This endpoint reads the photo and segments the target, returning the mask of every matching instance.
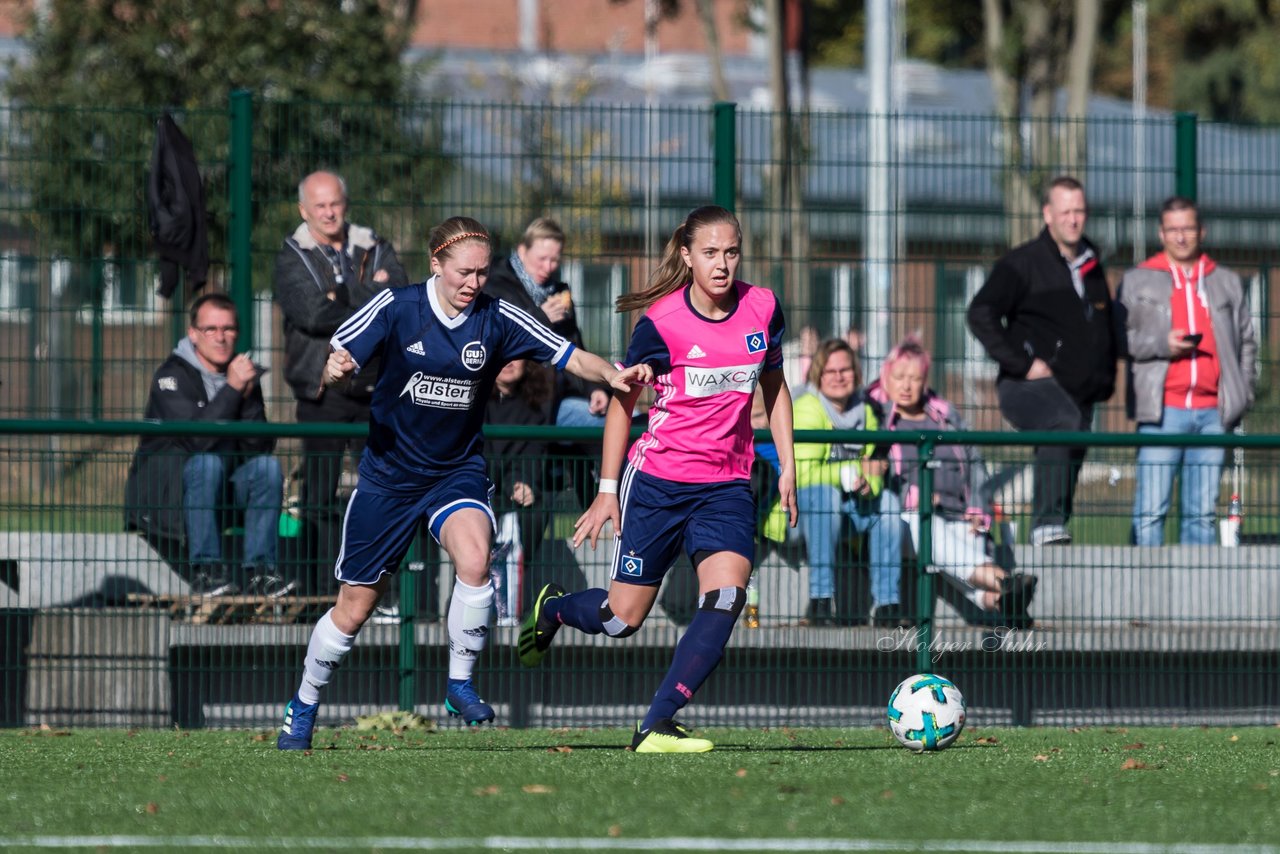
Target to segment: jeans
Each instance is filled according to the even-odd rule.
[[[1135,541],[1138,546],[1156,546],[1164,543],[1164,523],[1170,508],[1174,477],[1180,476],[1180,542],[1185,545],[1215,545],[1214,516],[1219,494],[1220,477],[1225,458],[1225,449],[1214,447],[1140,447],[1137,456],[1137,484],[1133,514]],[[1165,405],[1160,423],[1141,423],[1137,431],[1142,435],[1222,435],[1225,431],[1217,408],[1182,409]]]
[[[1005,378],[998,381],[997,390],[1001,413],[1019,431],[1085,431],[1091,428],[1093,409],[1091,405],[1079,406],[1053,378],[1034,380],[1017,380]],[[1046,446],[1034,448],[1034,474],[1032,508],[1032,530],[1048,525],[1066,525],[1072,513],[1074,492],[1087,449],[1083,446]]]
[[[901,507],[898,494],[885,490],[876,498],[845,498],[835,486],[811,486],[798,489],[799,527],[805,539],[810,582],[810,598],[832,598],[834,594],[834,569],[836,553],[843,517],[847,517],[859,533],[869,533],[871,594],[874,607],[899,602],[902,550]]]
[[[589,412],[590,401],[586,398],[578,397],[566,397],[561,400],[554,420],[557,426],[576,427],[603,427],[605,422],[605,414],[596,415]]]
[[[244,459],[229,475],[230,497],[235,507],[244,509],[244,566],[275,568],[277,560],[277,542],[283,483],[281,466],[273,455],[260,455]],[[227,460],[218,454],[205,453],[191,456],[184,465],[182,502],[190,563],[207,564],[222,562],[221,540],[228,483]]]

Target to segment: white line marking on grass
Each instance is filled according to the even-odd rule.
[[[915,841],[842,838],[770,839],[677,837],[641,839],[522,837],[449,838],[409,837],[318,837],[272,838],[212,836],[142,836],[134,835],[60,836],[0,836],[0,849],[141,848],[173,847],[187,849],[329,849],[474,850],[478,849],[652,851],[885,851],[992,852],[996,854],[1280,854],[1280,847],[1264,845],[1118,843],[976,840],[947,840]]]

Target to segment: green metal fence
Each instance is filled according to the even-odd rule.
[[[590,348],[611,356],[623,352],[630,323],[610,309],[616,296],[644,281],[671,230],[691,207],[714,199],[738,209],[747,233],[743,277],[773,287],[783,296],[793,337],[806,326],[822,337],[862,329],[871,366],[901,334],[919,329],[937,357],[939,390],[967,408],[979,428],[999,427],[990,381],[991,364],[965,330],[962,314],[969,298],[1011,240],[1038,227],[1038,205],[1005,194],[1011,174],[1033,181],[1062,170],[1084,177],[1092,206],[1089,233],[1102,249],[1112,280],[1153,247],[1156,206],[1175,189],[1199,195],[1207,216],[1210,251],[1245,277],[1262,345],[1264,392],[1247,425],[1251,432],[1270,432],[1277,405],[1270,392],[1273,345],[1271,265],[1280,232],[1272,214],[1280,197],[1279,130],[1203,124],[1188,116],[1150,119],[1139,126],[1124,116],[1090,119],[1079,158],[1013,170],[1002,162],[997,119],[946,112],[892,116],[896,148],[885,162],[870,161],[865,144],[874,115],[815,112],[797,122],[793,164],[781,162],[772,142],[773,113],[723,104],[703,109],[428,102],[385,105],[263,102],[235,92],[224,111],[179,111],[178,121],[192,139],[205,176],[213,263],[209,287],[230,290],[242,311],[240,345],[269,362],[281,358],[281,319],[270,304],[272,262],[284,236],[297,225],[296,184],[312,168],[336,168],[349,179],[352,220],[371,225],[395,243],[412,278],[426,277],[422,241],[429,225],[455,213],[473,214],[491,228],[507,250],[533,215],[558,217],[570,235],[564,268]],[[189,288],[170,301],[158,297],[144,192],[156,111],[83,107],[51,111],[10,106],[0,119],[0,416],[130,419],[138,416],[149,372],[184,333]],[[266,387],[273,420],[291,420],[293,404],[277,370]],[[1099,416],[1109,429],[1126,429],[1117,396]],[[893,193],[880,203],[867,192],[873,174],[888,179]],[[1081,128],[1057,120],[1046,130],[1065,136]],[[871,239],[877,223],[893,237],[887,245]]]
[[[852,534],[838,547],[834,620],[822,625],[807,623],[808,570],[804,543],[759,541],[755,579],[759,626],[739,622],[725,661],[691,709],[701,723],[756,726],[879,723],[887,692],[910,671],[941,671],[962,685],[976,720],[983,723],[1273,723],[1280,705],[1280,553],[1273,468],[1253,465],[1227,486],[1244,496],[1243,538],[1239,547],[1176,545],[1176,503],[1161,548],[1129,546],[1135,444],[1239,444],[1249,460],[1275,454],[1276,438],[1140,437],[1129,434],[845,434],[834,435],[852,441],[913,441],[926,461],[944,440],[978,444],[1000,483],[995,541],[1012,567],[1039,578],[1030,627],[975,618],[946,577],[925,571],[939,555],[925,533],[906,551],[901,592],[912,626],[905,629],[870,624],[866,543]],[[183,555],[123,527],[122,483],[140,433],[274,434],[286,471],[297,461],[296,438],[305,433],[357,434],[360,428],[283,424],[255,431],[250,425],[44,424],[36,435],[23,422],[1,422],[11,477],[36,482],[46,468],[60,473],[41,501],[5,502],[0,548],[0,725],[270,726],[296,684],[311,626],[329,605],[331,566],[306,551],[306,510],[283,498],[279,506],[279,574],[302,581],[301,589],[284,597],[191,595],[191,569]],[[564,631],[543,668],[527,672],[516,662],[514,618],[496,624],[477,677],[503,722],[518,726],[626,724],[647,701],[692,610],[697,586],[683,560],[669,575],[657,607],[641,632],[623,642]],[[381,613],[366,629],[325,699],[324,720],[348,724],[355,716],[401,707],[439,718],[448,642],[444,617],[453,574],[428,536],[422,536],[399,572],[398,614]],[[571,547],[572,523],[582,508],[573,481],[590,477],[579,458],[525,459],[542,501],[518,514],[526,535],[520,603],[550,580],[572,589],[607,585],[609,548]],[[1092,444],[1077,494],[1072,546],[1027,546],[1030,481],[1023,442]],[[553,428],[494,428],[493,436],[565,437]],[[234,572],[240,533],[228,520],[225,557]],[[112,448],[85,457],[76,444],[91,439]],[[801,432],[799,441],[830,441],[833,434]],[[920,531],[928,532],[929,507],[922,507]]]
[[[423,236],[428,225],[458,212],[476,216],[509,248],[529,218],[543,213],[558,217],[570,234],[564,268],[590,349],[615,357],[625,350],[630,320],[611,311],[614,298],[644,280],[669,232],[691,207],[713,200],[738,210],[747,234],[744,276],[782,294],[793,341],[806,326],[822,337],[863,329],[872,366],[899,334],[919,329],[935,357],[932,385],[968,413],[992,465],[1008,474],[1010,535],[1017,562],[1041,575],[1037,633],[1003,635],[969,627],[948,604],[914,615],[924,635],[887,636],[865,626],[800,626],[807,598],[802,547],[762,545],[759,575],[761,629],[738,628],[726,665],[699,699],[708,723],[869,722],[905,670],[946,668],[990,721],[1274,720],[1278,697],[1276,447],[1271,270],[1280,187],[1280,130],[1207,125],[1184,115],[1135,124],[1125,116],[1090,119],[1082,154],[1025,173],[1082,175],[1091,200],[1090,234],[1102,248],[1111,279],[1153,247],[1156,205],[1174,191],[1200,197],[1214,258],[1239,270],[1247,281],[1263,362],[1257,404],[1249,415],[1238,491],[1245,501],[1245,548],[1128,547],[1135,438],[1116,398],[1100,410],[1081,482],[1072,548],[1042,551],[1025,546],[1028,436],[1000,432],[991,364],[963,325],[966,303],[1013,236],[1035,228],[1036,210],[1008,199],[999,125],[993,117],[937,113],[893,116],[895,147],[885,163],[866,155],[870,115],[815,113],[797,125],[796,163],[783,163],[773,150],[772,114],[721,103],[709,109],[432,103],[377,105],[257,102],[237,92],[223,111],[178,111],[206,177],[213,262],[209,287],[231,291],[241,309],[241,345],[269,366],[281,367],[281,320],[271,301],[271,268],[280,241],[297,224],[296,183],[312,168],[337,168],[351,186],[351,217],[393,239],[413,279],[425,276]],[[184,599],[183,560],[121,530],[123,482],[138,436],[146,431],[208,428],[138,424],[150,375],[184,333],[188,288],[169,301],[158,297],[143,193],[156,111],[89,108],[42,111],[11,107],[0,114],[0,408],[8,475],[0,486],[5,548],[0,564],[0,724],[265,725],[293,685],[317,602],[239,603],[239,613],[219,617]],[[513,724],[618,722],[631,715],[663,670],[691,600],[681,572],[644,633],[618,646],[589,640],[565,645],[541,676],[522,673],[511,654],[514,628],[498,627],[485,667],[485,691]],[[402,577],[400,622],[371,626],[326,707],[334,719],[388,706],[435,708],[445,644],[439,617],[448,575],[428,537],[416,548]],[[527,563],[529,582],[563,570],[576,585],[601,582],[605,557],[571,551],[564,538],[579,505],[571,489],[551,482],[543,542]],[[309,428],[297,425],[281,369],[263,380],[285,474],[297,470],[299,437]],[[859,543],[845,543],[839,614],[848,623],[865,617],[867,590]],[[280,526],[281,563],[315,580],[325,570],[296,542],[300,526],[286,488]],[[891,182],[890,201],[877,207],[866,189],[872,173]],[[887,224],[893,238],[882,258],[868,234]]]

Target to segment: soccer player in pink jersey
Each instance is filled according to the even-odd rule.
[[[762,390],[770,428],[780,459],[779,491],[792,528],[797,522],[791,400],[782,369],[783,313],[773,292],[735,279],[741,253],[741,228],[735,216],[723,207],[709,206],[695,209],[673,233],[660,264],[643,291],[619,298],[618,311],[646,310],[634,329],[625,364],[653,368],[655,394],[647,430],[627,452],[632,413],[641,389],[616,393],[607,412],[598,495],[576,524],[575,546],[589,539],[593,548],[606,521],[612,524],[616,539],[609,590],[594,588],[570,594],[554,583],[542,587],[520,633],[519,652],[524,666],[538,665],[562,625],[616,638],[634,635],[652,609],[662,580],[683,548],[697,573],[699,589],[698,609],[676,648],[671,667],[634,734],[631,748],[640,753],[688,753],[710,751],[713,742],[695,737],[673,718],[717,667],[744,602],[755,555],[756,508],[749,481],[754,448],[750,415],[757,382]]]

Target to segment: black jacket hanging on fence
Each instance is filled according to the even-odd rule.
[[[177,287],[179,266],[185,269],[192,291],[201,288],[208,278],[209,252],[204,190],[192,144],[177,125],[170,114],[165,112],[158,121],[147,188],[147,197],[151,231],[160,260],[160,295],[168,299]]]

